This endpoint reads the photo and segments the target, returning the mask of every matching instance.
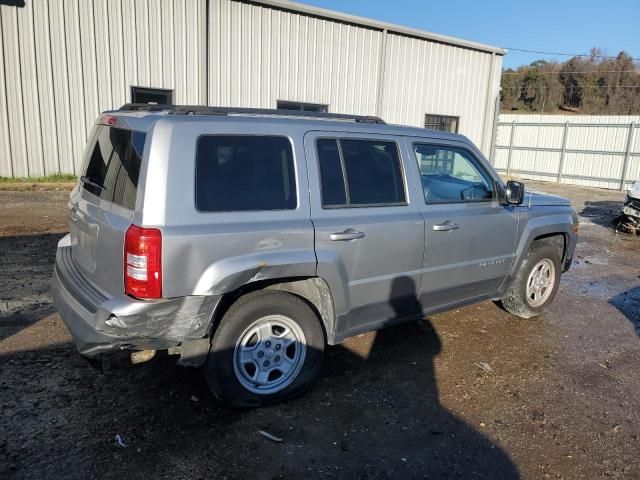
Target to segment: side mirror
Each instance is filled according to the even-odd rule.
[[[521,205],[524,199],[525,189],[524,183],[520,182],[511,180],[506,183],[505,199],[506,203],[510,205]]]

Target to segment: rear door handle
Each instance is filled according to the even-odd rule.
[[[330,234],[329,237],[331,241],[346,241],[359,239],[365,236],[364,232],[355,231],[351,229],[347,229],[347,230]]]
[[[456,223],[448,221],[445,222],[441,224],[434,224],[432,228],[435,231],[448,231],[455,230],[459,228],[459,225]]]

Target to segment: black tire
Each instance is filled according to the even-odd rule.
[[[536,241],[533,244],[526,257],[522,262],[516,275],[500,302],[501,306],[510,313],[522,318],[530,318],[540,316],[554,299],[557,293],[559,285],[561,272],[561,254],[555,245],[541,241]],[[534,267],[544,259],[548,259],[553,263],[555,280],[553,286],[549,295],[543,303],[538,305],[532,306],[527,295],[527,282]]]
[[[213,336],[210,352],[204,368],[207,381],[212,391],[217,398],[228,406],[247,408],[259,407],[278,403],[301,394],[310,387],[320,372],[325,344],[324,333],[318,317],[312,308],[301,298],[285,292],[262,290],[245,295],[236,301],[225,314]],[[249,390],[241,383],[234,368],[234,351],[242,335],[254,322],[268,315],[282,315],[294,321],[303,333],[306,343],[306,353],[299,371],[290,384],[281,390],[274,393],[256,393]]]

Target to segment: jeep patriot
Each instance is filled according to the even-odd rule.
[[[539,316],[556,296],[561,273],[570,267],[577,238],[577,215],[566,198],[526,192],[521,182],[504,182],[479,150],[464,135],[386,124],[377,118],[329,114],[207,107],[130,105],[100,115],[91,133],[80,178],[69,199],[70,233],[58,242],[53,281],[54,302],[80,353],[92,359],[116,349],[130,349],[134,363],[150,359],[158,349],[177,355],[180,365],[202,367],[213,394],[230,406],[251,407],[275,403],[303,392],[319,373],[325,345],[336,345],[350,336],[490,298],[522,319]]]

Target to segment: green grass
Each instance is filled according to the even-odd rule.
[[[74,182],[77,180],[77,176],[70,174],[63,174],[60,173],[46,176],[26,177],[17,178],[5,177],[0,177],[0,183],[47,183],[70,182]]]

